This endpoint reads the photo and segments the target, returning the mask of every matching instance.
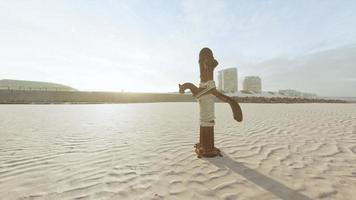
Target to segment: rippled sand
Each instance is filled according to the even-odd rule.
[[[194,103],[162,103],[157,104],[85,105],[0,105],[0,199],[347,199],[355,199],[356,192],[356,104],[242,104],[244,115],[244,123],[233,122],[231,109],[225,104],[216,104],[216,146],[222,150],[224,157],[208,159],[197,159],[192,147],[198,140],[198,105]]]

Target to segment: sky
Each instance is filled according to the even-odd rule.
[[[352,0],[232,0],[228,1],[212,0],[158,0],[146,1],[128,0],[124,1],[116,0],[63,0],[59,1],[51,0],[36,1],[32,0],[0,0],[0,79],[15,79],[54,82],[69,85],[79,90],[92,91],[163,92],[178,92],[178,83],[191,82],[199,84],[199,74],[198,55],[201,48],[208,47],[212,49],[219,64],[215,71],[235,66],[238,70],[239,89],[242,89],[242,81],[245,76],[256,75],[261,77],[263,91],[277,91],[281,89],[294,89],[305,92],[315,93],[321,96],[356,96],[356,1]]]

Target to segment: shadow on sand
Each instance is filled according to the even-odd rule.
[[[276,196],[282,199],[287,200],[310,200],[312,199],[294,190],[275,180],[265,175],[264,175],[257,171],[246,166],[242,163],[234,160],[225,154],[222,155],[225,157],[220,157],[205,159],[208,161],[218,167],[218,168],[225,169],[227,168],[244,177],[248,180],[268,191],[272,193]]]

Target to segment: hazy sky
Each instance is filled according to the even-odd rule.
[[[326,96],[356,96],[356,0],[350,0],[305,0],[255,1],[237,0],[225,1],[193,0],[180,1],[166,0],[139,1],[129,0],[125,1],[53,0],[32,1],[0,0],[0,79],[21,79],[56,82],[70,85],[81,90],[161,92],[178,91],[177,83],[189,82],[199,83],[198,52],[203,47],[211,47],[219,64],[217,70],[229,67],[237,67],[239,74],[239,89],[244,75],[258,75],[262,78],[263,90],[270,91],[290,88]]]

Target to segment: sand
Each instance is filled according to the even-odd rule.
[[[192,147],[198,139],[198,105],[194,103],[157,103],[152,104],[90,105],[0,105],[0,199],[236,199],[354,199],[356,195],[356,104],[241,104],[245,120],[241,123],[234,122],[227,104],[220,103],[216,105],[216,145],[223,152],[224,157],[197,159]]]

